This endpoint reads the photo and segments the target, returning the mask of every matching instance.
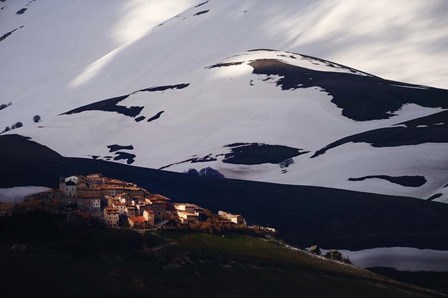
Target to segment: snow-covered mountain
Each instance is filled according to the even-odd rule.
[[[422,86],[426,84],[447,88],[448,56],[444,49],[448,44],[448,22],[445,17],[448,7],[446,1],[394,1],[301,1],[230,0],[226,1],[160,1],[19,1],[5,0],[0,3],[0,86],[1,94],[0,127],[22,126],[3,133],[27,136],[65,156],[110,160],[135,165],[181,172],[213,168],[227,177],[279,183],[323,186],[378,193],[410,196],[444,202],[448,202],[448,90]],[[42,119],[36,123],[32,120],[36,114]]]

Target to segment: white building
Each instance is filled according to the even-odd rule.
[[[184,212],[197,215],[198,216],[202,213],[204,209],[194,204],[186,203],[178,203],[174,204],[174,209],[175,207],[176,211]]]
[[[153,227],[155,224],[155,216],[154,212],[153,212],[150,210],[144,210],[143,215],[144,218],[148,221],[148,225],[151,227]]]
[[[65,183],[65,196],[69,198],[73,198],[77,196],[77,184],[74,183],[76,182],[70,181],[69,181]]]
[[[199,215],[197,214],[192,213],[183,211],[177,211],[177,214],[181,222],[181,223],[185,223],[197,221],[199,219]]]
[[[64,196],[69,198],[73,198],[77,196],[77,187],[79,179],[78,176],[71,176],[64,178],[60,178],[59,188],[63,193]]]
[[[194,204],[186,203],[175,203],[174,205],[177,215],[182,223],[186,223],[199,220],[200,213],[201,214],[204,210],[204,209]]]
[[[218,211],[218,215],[238,225],[242,225],[246,226],[246,222],[244,218],[240,215],[237,215],[233,214],[223,211]]]

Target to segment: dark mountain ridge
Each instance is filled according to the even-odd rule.
[[[24,137],[16,135],[0,136],[1,155],[0,188],[33,185],[58,188],[58,177],[63,176],[100,172],[109,177],[113,177],[136,183],[155,193],[160,193],[176,200],[192,202],[215,211],[226,210],[243,214],[250,223],[274,227],[278,229],[282,238],[294,245],[305,247],[315,244],[331,248],[359,249],[386,246],[404,246],[421,248],[448,249],[448,205],[411,198],[381,195],[321,187],[285,185],[228,179],[217,179],[136,167],[103,161],[75,158],[66,158],[47,148]]]

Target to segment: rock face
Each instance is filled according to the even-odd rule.
[[[447,21],[435,12],[448,6],[443,1],[437,2],[428,10],[424,1],[403,5],[382,1],[367,5],[351,0],[340,5],[333,1],[282,1],[274,3],[254,1],[186,1],[173,5],[158,1],[134,6],[113,0],[94,4],[81,1],[60,5],[53,1],[22,1],[6,2],[0,12],[0,66],[0,88],[2,92],[0,116],[0,132],[27,136],[64,156],[90,158],[193,174],[288,184],[321,186],[393,195],[403,195],[443,202],[447,202],[448,90],[383,79],[379,76],[447,87],[439,78],[446,70],[438,60],[446,59],[445,51],[434,53],[430,61],[409,40],[421,40],[421,47],[444,47],[439,39],[417,38],[436,28],[441,35],[448,26],[432,26]],[[408,34],[394,37],[400,56],[395,48],[379,56],[378,49],[390,44],[391,37],[378,24],[392,25]],[[356,39],[363,25],[368,25],[375,38],[368,35],[361,42]],[[414,12],[428,11],[427,22],[417,22]],[[345,40],[342,44],[321,32],[335,32]],[[330,22],[332,17],[348,15],[364,16]],[[406,16],[406,21],[391,21],[395,15]],[[331,58],[351,67],[327,61]],[[33,115],[43,116],[36,124]],[[388,15],[380,14],[386,4]]]

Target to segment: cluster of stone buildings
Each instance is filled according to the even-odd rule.
[[[62,200],[66,206],[76,206],[76,210],[85,216],[89,216],[103,220],[106,226],[112,228],[129,225],[129,227],[139,229],[145,229],[154,228],[156,224],[166,219],[166,212],[170,200],[162,195],[152,194],[145,189],[140,187],[135,184],[116,179],[104,177],[100,174],[91,174],[84,176],[73,176],[60,178],[59,185],[59,189],[63,195]]]
[[[104,177],[98,174],[80,175],[60,178],[59,189],[46,191],[28,196],[18,207],[22,210],[30,210],[41,209],[66,213],[68,218],[90,218],[101,220],[108,228],[129,227],[135,229],[146,229],[161,228],[178,223],[182,225],[205,220],[205,209],[190,203],[171,203],[170,198],[157,194],[153,194],[135,184],[116,179]],[[219,217],[222,222],[231,225],[246,226],[246,222],[242,216],[219,211]],[[0,215],[9,215],[12,205],[0,205]]]
[[[133,196],[126,193],[123,193],[113,196],[106,195],[107,205],[103,211],[103,217],[107,227],[115,228],[123,224],[124,220],[131,228],[140,229],[148,229],[156,227],[156,225],[162,226],[169,218],[167,210],[170,208],[170,199],[158,194],[151,194],[146,191],[143,195]]]
[[[232,214],[224,211],[220,211],[219,210],[218,215],[234,224],[246,226],[246,222],[244,218],[241,215],[237,214],[239,215]]]

